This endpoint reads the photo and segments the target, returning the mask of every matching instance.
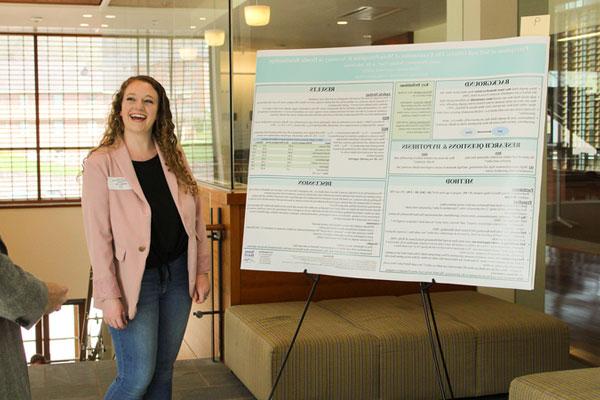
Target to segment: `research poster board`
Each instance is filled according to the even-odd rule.
[[[350,277],[408,281],[424,281],[533,290],[543,157],[549,40],[545,37],[525,37],[498,40],[389,46],[258,51],[242,260],[242,269],[314,273]]]

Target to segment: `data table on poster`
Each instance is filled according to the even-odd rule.
[[[307,175],[324,175],[328,174],[329,168],[329,159],[330,147],[329,143],[321,141],[316,141],[290,142],[264,139],[266,140],[258,140],[252,144],[252,150],[253,158],[249,168],[258,173],[280,173],[284,171],[288,172],[293,171],[294,173]]]

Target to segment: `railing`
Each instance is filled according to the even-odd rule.
[[[93,272],[90,266],[89,276],[87,296],[86,296],[84,308],[84,315],[83,319],[79,323],[80,327],[79,332],[81,332],[80,349],[80,361],[84,361],[87,360],[88,340],[88,326],[89,314],[92,296],[92,292]]]
[[[219,315],[219,358],[222,362],[224,358],[224,326],[222,305],[223,303],[223,282],[222,247],[225,231],[225,227],[222,223],[221,207],[217,209],[217,224],[213,224],[213,207],[210,210],[210,224],[207,224],[206,229],[208,233],[207,237],[211,240],[211,292],[211,311],[197,311],[192,314],[198,318],[202,318],[205,315],[211,315],[211,357],[214,363],[217,361],[215,351],[215,315]],[[214,251],[214,245],[216,241],[217,247],[217,271],[218,309],[215,308],[215,274]]]

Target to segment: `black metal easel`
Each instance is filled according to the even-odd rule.
[[[429,290],[435,283],[434,279],[430,282],[420,282],[420,289],[427,328],[432,352],[432,355],[436,371],[436,376],[442,398],[442,399],[447,400],[445,388],[443,381],[438,358],[438,352],[444,369],[446,382],[450,393],[450,399],[454,399],[454,395],[445,360],[440,340]],[[437,340],[437,349],[435,344]]]
[[[278,372],[277,376],[270,393],[268,399],[272,400],[274,394],[277,386],[287,362],[289,356],[294,345],[302,324],[307,311],[311,301],[313,297],[318,283],[320,279],[320,275],[318,274],[309,275],[305,269],[303,273],[310,277],[313,281],[313,283],[303,311],[294,335],[288,349],[282,364]]]

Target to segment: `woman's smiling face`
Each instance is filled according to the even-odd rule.
[[[130,83],[125,89],[121,107],[120,115],[123,121],[125,134],[151,134],[153,125],[157,117],[158,105],[158,94],[151,84],[144,81],[136,81]]]

